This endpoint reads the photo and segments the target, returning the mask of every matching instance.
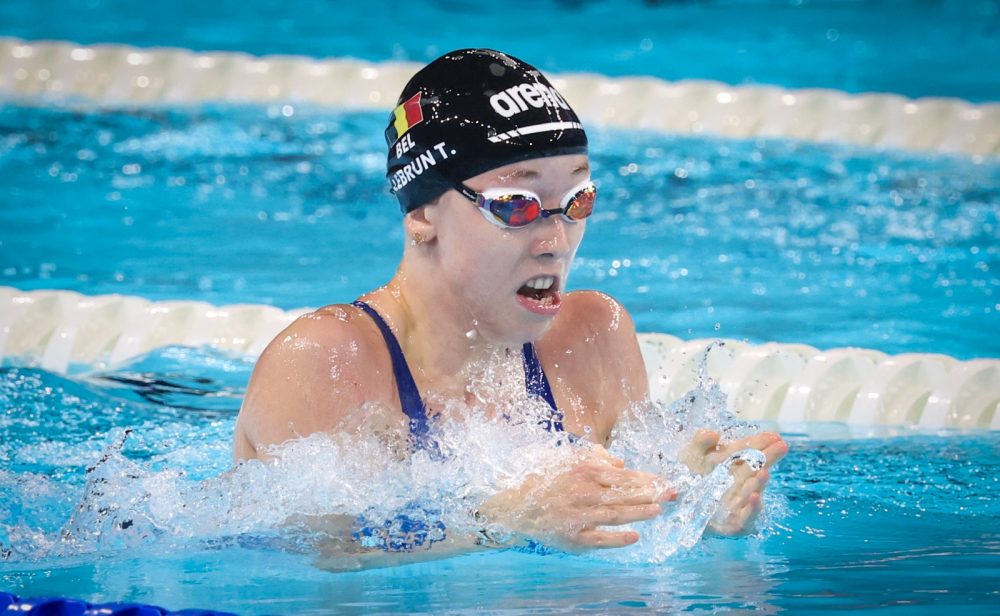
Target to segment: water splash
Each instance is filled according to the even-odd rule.
[[[201,480],[190,478],[183,469],[182,452],[169,452],[138,462],[126,445],[137,436],[127,429],[110,433],[111,443],[87,472],[82,492],[41,477],[22,477],[13,483],[25,503],[30,492],[48,491],[50,502],[62,501],[63,522],[32,527],[5,511],[0,524],[0,537],[7,559],[23,561],[142,548],[157,550],[195,549],[232,542],[314,553],[359,551],[356,535],[360,526],[395,535],[443,525],[449,534],[475,535],[483,523],[473,515],[479,504],[500,491],[518,487],[531,475],[556,473],[580,460],[594,446],[585,439],[570,443],[561,435],[547,432],[539,420],[549,414],[544,402],[527,398],[519,356],[500,352],[468,376],[472,405],[447,403],[433,427],[439,455],[424,451],[408,452],[404,425],[383,409],[371,404],[357,410],[337,433],[310,435],[273,448],[270,461],[247,461],[224,473]],[[628,467],[656,473],[681,490],[681,499],[656,520],[636,526],[643,538],[638,546],[617,552],[616,559],[637,563],[658,563],[698,542],[732,480],[729,469],[736,459],[759,465],[760,452],[740,451],[703,478],[693,473],[679,460],[679,453],[698,427],[711,427],[731,435],[751,428],[735,424],[725,407],[725,396],[703,369],[697,387],[673,405],[652,404],[632,411],[615,432],[611,453],[624,459]],[[503,409],[503,413],[487,413],[486,408]]]
[[[729,408],[727,396],[708,372],[708,358],[711,352],[724,346],[725,342],[717,341],[707,347],[700,358],[695,387],[679,399],[667,405],[660,401],[654,401],[630,410],[614,431],[610,452],[622,458],[628,467],[660,475],[676,487],[680,495],[676,503],[664,505],[665,513],[655,520],[635,525],[643,539],[632,549],[611,555],[612,560],[634,563],[662,563],[680,550],[692,548],[702,537],[713,518],[721,514],[720,505],[723,496],[734,480],[730,468],[738,460],[746,463],[754,470],[762,468],[766,460],[760,451],[749,449],[736,452],[704,476],[696,474],[682,461],[682,453],[701,428],[717,430],[725,442],[759,431],[759,426],[738,420]]]

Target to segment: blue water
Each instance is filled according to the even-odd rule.
[[[234,50],[257,54],[287,54],[425,61],[453,48],[486,46],[498,48],[521,57],[547,71],[580,71],[614,75],[652,75],[667,79],[712,79],[734,84],[763,83],[795,88],[826,87],[854,92],[887,91],[910,96],[955,96],[974,101],[1000,101],[1000,67],[987,59],[1000,57],[1000,4],[995,0],[717,0],[711,1],[464,0],[288,3],[275,0],[256,0],[251,11],[241,0],[179,0],[163,3],[136,3],[129,0],[6,0],[0,4],[0,34],[30,39],[64,39],[88,44],[110,42],[147,46],[171,46],[202,50]]]
[[[153,536],[132,547],[64,557],[46,556],[25,560],[22,553],[0,561],[0,588],[23,595],[70,595],[93,602],[122,600],[152,603],[174,609],[197,606],[254,614],[541,612],[670,613],[686,611],[815,613],[838,610],[907,608],[906,613],[938,613],[945,608],[980,614],[998,600],[995,581],[1000,573],[1000,500],[1000,432],[945,436],[913,434],[840,441],[838,426],[815,426],[812,436],[788,434],[793,451],[781,464],[769,489],[786,500],[785,512],[772,519],[764,536],[733,540],[709,539],[659,565],[620,564],[598,557],[495,553],[354,573],[331,574],[314,568],[310,552],[275,549],[260,535],[196,538],[177,543]],[[0,369],[0,492],[0,544],[17,547],[38,544],[34,536],[58,534],[84,494],[85,469],[94,464],[116,428],[133,428],[124,450],[127,459],[154,473],[184,473],[191,482],[209,480],[229,467],[228,437],[252,362],[208,352],[173,348],[160,351],[114,372],[66,378],[27,368]],[[129,485],[129,472],[112,473],[104,491]],[[145,482],[138,493],[154,487]]]
[[[70,595],[93,602],[120,600],[258,614],[540,612],[646,613],[883,611],[985,613],[998,603],[1000,434],[886,434],[863,440],[843,440],[844,426],[812,426],[812,434],[787,434],[793,449],[774,475],[765,532],[746,540],[706,540],[660,565],[623,565],[606,559],[502,552],[356,573],[333,574],[316,569],[308,552],[275,549],[267,536],[237,534],[171,541],[153,536],[137,545],[57,557],[40,548],[66,525],[85,495],[86,471],[124,428],[132,429],[106,487],[128,491],[138,478],[211,483],[230,466],[229,439],[253,361],[202,349],[167,348],[110,372],[87,372],[68,377],[26,367],[0,366],[0,553],[0,589],[24,595]],[[592,128],[593,162],[602,193],[570,282],[573,288],[599,288],[623,300],[642,331],[878,348],[890,352],[941,352],[962,358],[999,356],[1000,164],[997,160],[895,152],[777,140],[732,141]],[[51,288],[223,303],[268,303],[286,308],[346,301],[390,277],[403,245],[398,213],[382,181],[384,115],[322,109],[216,105],[193,108],[97,111],[0,105],[0,284],[27,289]],[[453,47],[495,45],[549,70],[688,78],[996,101],[1000,98],[1000,69],[987,58],[1000,56],[1000,2],[986,1],[483,2],[365,3],[194,2],[148,3],[8,0],[0,4],[0,36],[281,53],[422,61]]]
[[[571,288],[597,288],[617,296],[633,313],[639,330],[665,332],[687,338],[721,336],[754,341],[804,342],[818,347],[861,346],[891,352],[937,352],[963,358],[1000,356],[1000,337],[982,334],[1000,330],[1000,163],[996,161],[775,140],[735,141],[593,128],[592,162],[601,193],[569,282]],[[0,172],[6,180],[0,207],[0,283],[24,289],[54,288],[217,303],[268,303],[287,309],[348,301],[389,279],[400,257],[403,241],[398,207],[385,188],[381,113],[345,113],[321,108],[205,106],[200,108],[86,112],[9,106],[0,109]]]

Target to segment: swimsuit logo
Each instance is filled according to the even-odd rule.
[[[421,92],[417,92],[415,95],[394,109],[390,118],[390,124],[386,130],[385,134],[386,140],[388,145],[392,145],[411,128],[424,120],[420,104],[421,98]]]
[[[517,114],[528,110],[530,106],[536,108],[547,106],[570,110],[569,105],[561,95],[553,88],[540,83],[521,83],[491,96],[490,103],[494,111],[505,118],[509,118]]]

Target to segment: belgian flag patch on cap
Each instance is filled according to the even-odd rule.
[[[409,129],[423,121],[423,116],[420,103],[422,93],[418,91],[415,95],[395,108],[390,117],[390,123],[385,133],[386,140],[389,147],[393,144],[406,133]]]

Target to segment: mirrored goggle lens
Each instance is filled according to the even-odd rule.
[[[541,212],[541,205],[537,200],[531,197],[520,195],[505,195],[495,198],[482,198],[481,206],[489,210],[499,222],[512,227],[521,227],[531,223],[539,217]]]
[[[577,221],[582,220],[590,216],[592,213],[596,196],[596,188],[591,185],[577,192],[574,196],[570,198],[566,206],[565,215],[572,220]]]

